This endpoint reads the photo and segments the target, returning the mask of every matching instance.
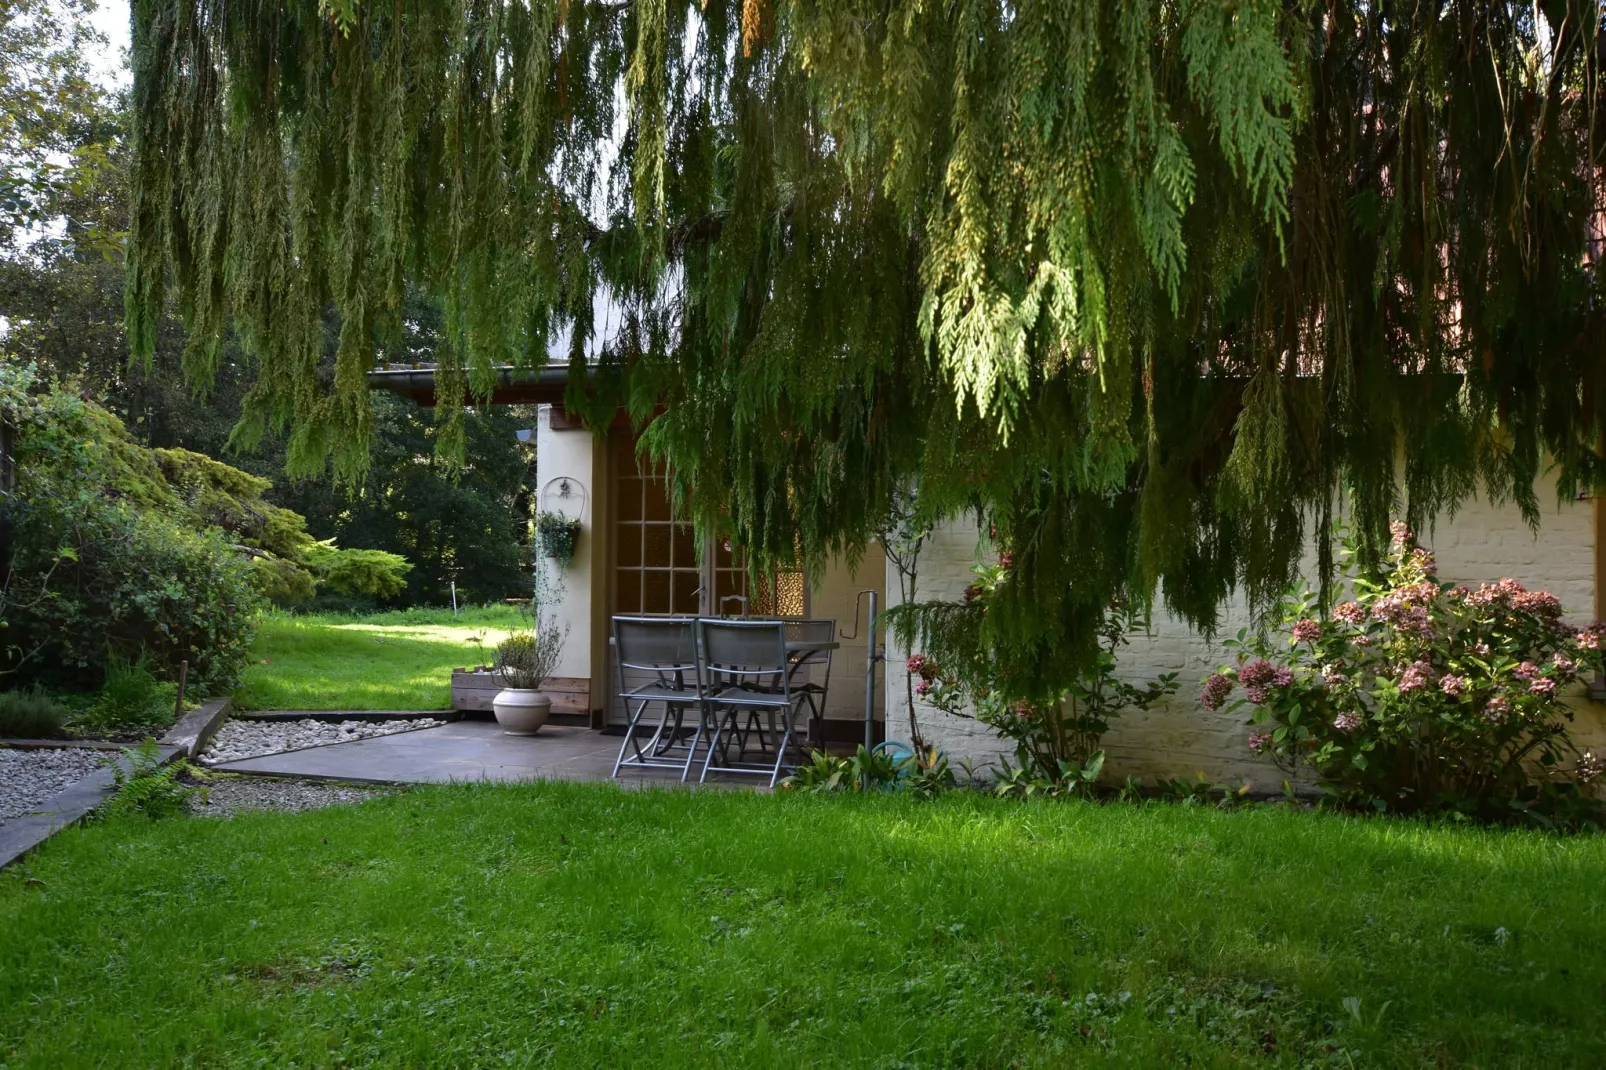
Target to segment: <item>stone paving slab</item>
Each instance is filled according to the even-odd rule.
[[[212,768],[229,772],[379,783],[435,783],[455,781],[608,780],[622,739],[584,728],[547,725],[535,736],[510,736],[494,723],[464,720],[440,727],[354,741],[331,744],[218,764]],[[628,770],[618,781],[627,787],[643,783],[670,785],[679,783],[679,775],[671,770]],[[752,787],[757,778],[743,778],[742,782]]]

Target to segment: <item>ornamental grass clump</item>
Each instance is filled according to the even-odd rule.
[[[1474,588],[1438,581],[1433,554],[1416,544],[1403,524],[1397,524],[1381,582],[1349,574],[1353,598],[1333,607],[1326,620],[1317,619],[1310,591],[1280,604],[1276,629],[1284,642],[1238,636],[1239,659],[1205,679],[1200,702],[1210,710],[1249,708],[1249,747],[1291,771],[1306,765],[1334,798],[1346,804],[1399,812],[1448,811],[1490,820],[1526,815],[1544,823],[1600,823],[1604,807],[1594,795],[1603,771],[1600,757],[1577,749],[1567,730],[1574,714],[1563,698],[1588,673],[1601,671],[1604,626],[1598,622],[1582,629],[1566,624],[1558,598],[1507,579]]]

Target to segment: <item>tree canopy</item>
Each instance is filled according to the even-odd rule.
[[[1393,510],[1421,525],[1476,491],[1515,501],[1536,521],[1542,493],[1600,484],[1606,413],[1602,318],[1602,10],[1591,1],[1230,0],[134,0],[133,229],[126,292],[129,343],[144,357],[170,295],[186,320],[188,373],[207,379],[231,329],[257,366],[240,435],[288,425],[291,468],[363,471],[372,420],[363,373],[399,336],[408,286],[422,287],[446,310],[438,354],[446,451],[462,450],[459,400],[489,388],[497,364],[539,365],[557,340],[593,358],[570,395],[597,417],[625,404],[647,430],[704,523],[727,525],[760,563],[860,548],[882,527],[896,489],[916,483],[927,515],[975,509],[1014,563],[987,616],[1048,690],[1089,662],[1110,596],[1165,605],[1202,627],[1234,586],[1261,603],[1286,582],[1313,534],[1327,574],[1338,506],[1375,552]],[[315,376],[328,314],[342,325],[332,389]]]

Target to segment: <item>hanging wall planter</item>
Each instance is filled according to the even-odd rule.
[[[582,527],[580,519],[553,512],[541,512],[537,518],[537,535],[543,555],[557,562],[560,567],[566,568],[573,559]]]

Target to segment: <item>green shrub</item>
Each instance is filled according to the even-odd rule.
[[[114,657],[108,663],[106,679],[99,696],[85,716],[85,722],[99,726],[159,726],[173,723],[175,713],[176,684],[160,682],[149,668],[144,654],[132,661]]]
[[[23,739],[42,739],[59,738],[64,735],[64,724],[68,715],[68,710],[36,685],[20,689],[0,692],[0,737]]]

